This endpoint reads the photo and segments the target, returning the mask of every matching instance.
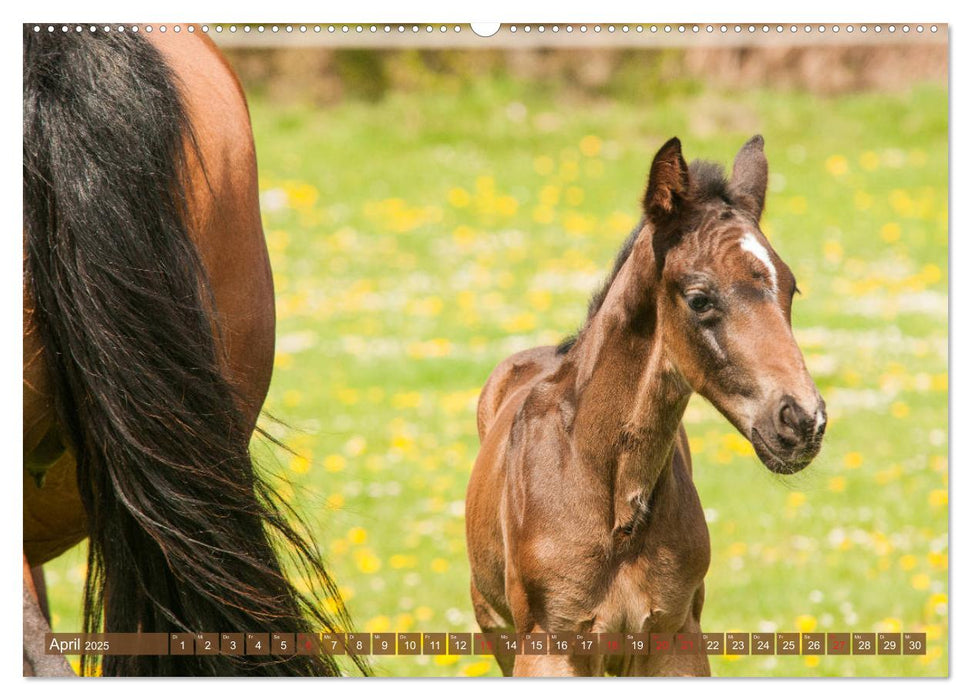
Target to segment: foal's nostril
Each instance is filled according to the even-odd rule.
[[[793,446],[798,443],[808,441],[814,437],[818,429],[818,414],[811,414],[801,408],[791,396],[785,396],[782,400],[777,417],[778,423],[777,428],[780,440]]]

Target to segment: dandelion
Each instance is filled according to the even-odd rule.
[[[792,509],[796,509],[803,505],[806,500],[806,495],[803,493],[798,491],[794,491],[788,494],[786,502],[787,506]]]
[[[844,491],[846,487],[846,478],[843,476],[836,476],[829,479],[828,485],[828,489],[833,492],[839,493]]]
[[[380,570],[381,566],[381,561],[370,549],[364,548],[355,551],[353,557],[356,565],[361,572],[365,574],[371,574]]]
[[[346,460],[342,455],[336,454],[329,454],[324,460],[324,468],[329,472],[338,472],[343,471],[346,466]]]
[[[883,225],[880,230],[881,239],[888,243],[893,243],[899,240],[901,236],[901,226],[895,222],[890,222]]]
[[[590,134],[582,138],[579,144],[580,152],[587,157],[592,157],[596,156],[601,152],[602,146],[602,141],[597,135]]]
[[[482,676],[489,672],[490,668],[492,667],[492,663],[488,661],[478,661],[464,666],[460,671],[463,676],[470,677],[477,677]]]
[[[311,462],[306,456],[297,454],[292,456],[289,461],[289,468],[294,472],[298,474],[305,474],[310,470]]]
[[[354,388],[343,387],[336,390],[336,396],[339,402],[345,405],[353,405],[357,403],[359,399],[359,394],[358,390]]]
[[[450,205],[456,208],[463,208],[468,206],[471,202],[471,196],[465,189],[458,187],[453,187],[448,191],[447,200]]]
[[[897,401],[892,403],[890,408],[892,416],[899,419],[905,418],[910,414],[910,409],[908,405],[901,401]]]
[[[932,491],[931,491],[928,497],[929,504],[933,507],[938,508],[946,507],[948,504],[948,494],[947,490],[941,489],[937,489]]]
[[[847,453],[844,457],[843,461],[845,469],[857,469],[861,467],[863,463],[863,457],[859,452],[853,451]]]
[[[840,177],[848,172],[849,166],[847,159],[841,155],[833,155],[826,159],[825,166],[828,172],[835,177]]]
[[[797,617],[795,621],[795,624],[798,631],[804,633],[811,633],[817,628],[817,619],[813,616],[808,614],[804,614]]]
[[[384,615],[379,615],[368,620],[363,630],[370,633],[381,632],[387,632],[391,630],[391,622],[390,618]]]
[[[507,319],[503,324],[503,329],[510,333],[520,333],[534,330],[537,324],[537,320],[535,315],[529,312],[524,312]]]
[[[361,545],[367,541],[367,533],[365,529],[361,527],[353,527],[348,533],[347,538],[352,544]]]
[[[874,171],[879,167],[880,161],[879,155],[872,151],[866,151],[860,156],[859,161],[862,168],[868,171]]]
[[[914,589],[920,591],[927,590],[930,586],[930,577],[925,573],[921,573],[911,577],[911,584]]]
[[[898,562],[900,568],[904,571],[909,571],[916,567],[917,563],[917,558],[911,554],[901,556]]]

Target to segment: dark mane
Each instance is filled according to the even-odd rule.
[[[637,237],[645,222],[643,217],[628,235],[616,257],[610,274],[592,296],[588,304],[588,310],[584,326],[585,327],[601,307],[611,285],[631,253]],[[577,332],[566,338],[557,346],[557,354],[562,355],[569,351],[578,339],[580,331]]]
[[[718,199],[732,205],[730,185],[725,175],[724,168],[718,163],[702,160],[695,160],[689,165],[690,196],[693,201],[700,203]],[[583,326],[586,326],[602,306],[610,287],[630,255],[638,234],[645,224],[643,216],[626,239],[615,259],[611,273],[592,296],[588,304],[588,312]],[[566,354],[576,342],[582,329],[564,339],[557,347],[557,355]]]
[[[732,200],[730,185],[721,164],[703,160],[694,160],[689,167],[689,179],[691,191],[691,199],[699,204],[715,199],[720,199],[726,203],[731,204]]]

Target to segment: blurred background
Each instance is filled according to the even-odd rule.
[[[606,33],[581,36],[504,30],[487,42],[437,25],[428,34],[368,29],[330,32],[214,34],[247,91],[258,153],[262,211],[275,276],[279,322],[274,379],[264,427],[296,450],[296,457],[257,443],[254,448],[310,524],[340,585],[357,628],[364,631],[477,631],[469,601],[463,513],[466,482],[478,448],[474,414],[478,393],[494,365],[516,350],[558,342],[582,323],[587,302],[640,213],[638,205],[653,154],[672,135],[681,137],[686,157],[729,162],[752,134],[764,134],[771,175],[763,230],[800,280],[792,318],[796,335],[830,411],[830,424],[822,453],[808,470],[791,478],[774,477],[759,463],[747,441],[698,396],[692,399],[685,418],[713,544],[702,628],[712,631],[926,631],[929,651],[924,657],[797,656],[712,658],[715,675],[946,675],[948,671],[948,107],[946,30],[932,35],[781,33],[707,37]],[[83,546],[48,567],[55,629],[77,631]],[[375,657],[380,675],[498,675],[490,657]]]

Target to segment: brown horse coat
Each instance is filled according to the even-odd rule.
[[[644,218],[618,258],[612,278],[592,302],[587,324],[573,342],[523,351],[499,363],[480,394],[477,419],[481,445],[467,491],[466,522],[473,608],[483,631],[574,633],[658,633],[699,632],[710,549],[706,522],[692,478],[692,466],[681,418],[693,390],[705,396],[749,438],[770,470],[789,473],[804,467],[818,451],[825,423],[825,411],[792,336],[788,318],[795,280],[758,229],[768,173],[760,136],[740,151],[730,183],[708,163],[686,167],[676,138],[667,143],[654,159],[644,204]],[[708,675],[709,665],[705,655],[496,655],[504,673],[520,675]]]
[[[213,294],[228,376],[237,391],[252,433],[269,385],[273,364],[275,317],[273,284],[260,216],[255,151],[246,102],[239,82],[211,40],[200,32],[164,33],[144,34],[162,55],[177,79],[188,117],[194,128],[195,143],[186,147],[188,166],[189,231],[207,274]],[[44,617],[27,602],[38,603],[33,582],[25,574],[33,566],[33,577],[42,581],[40,567],[87,537],[85,514],[78,491],[74,458],[57,438],[56,418],[41,344],[34,319],[34,306],[25,282],[23,325],[23,422],[24,476],[23,480],[25,581],[25,622],[35,630],[25,637],[25,671],[29,670],[26,656],[31,654],[38,673],[47,675],[58,669],[40,657],[43,636],[37,628]]]

